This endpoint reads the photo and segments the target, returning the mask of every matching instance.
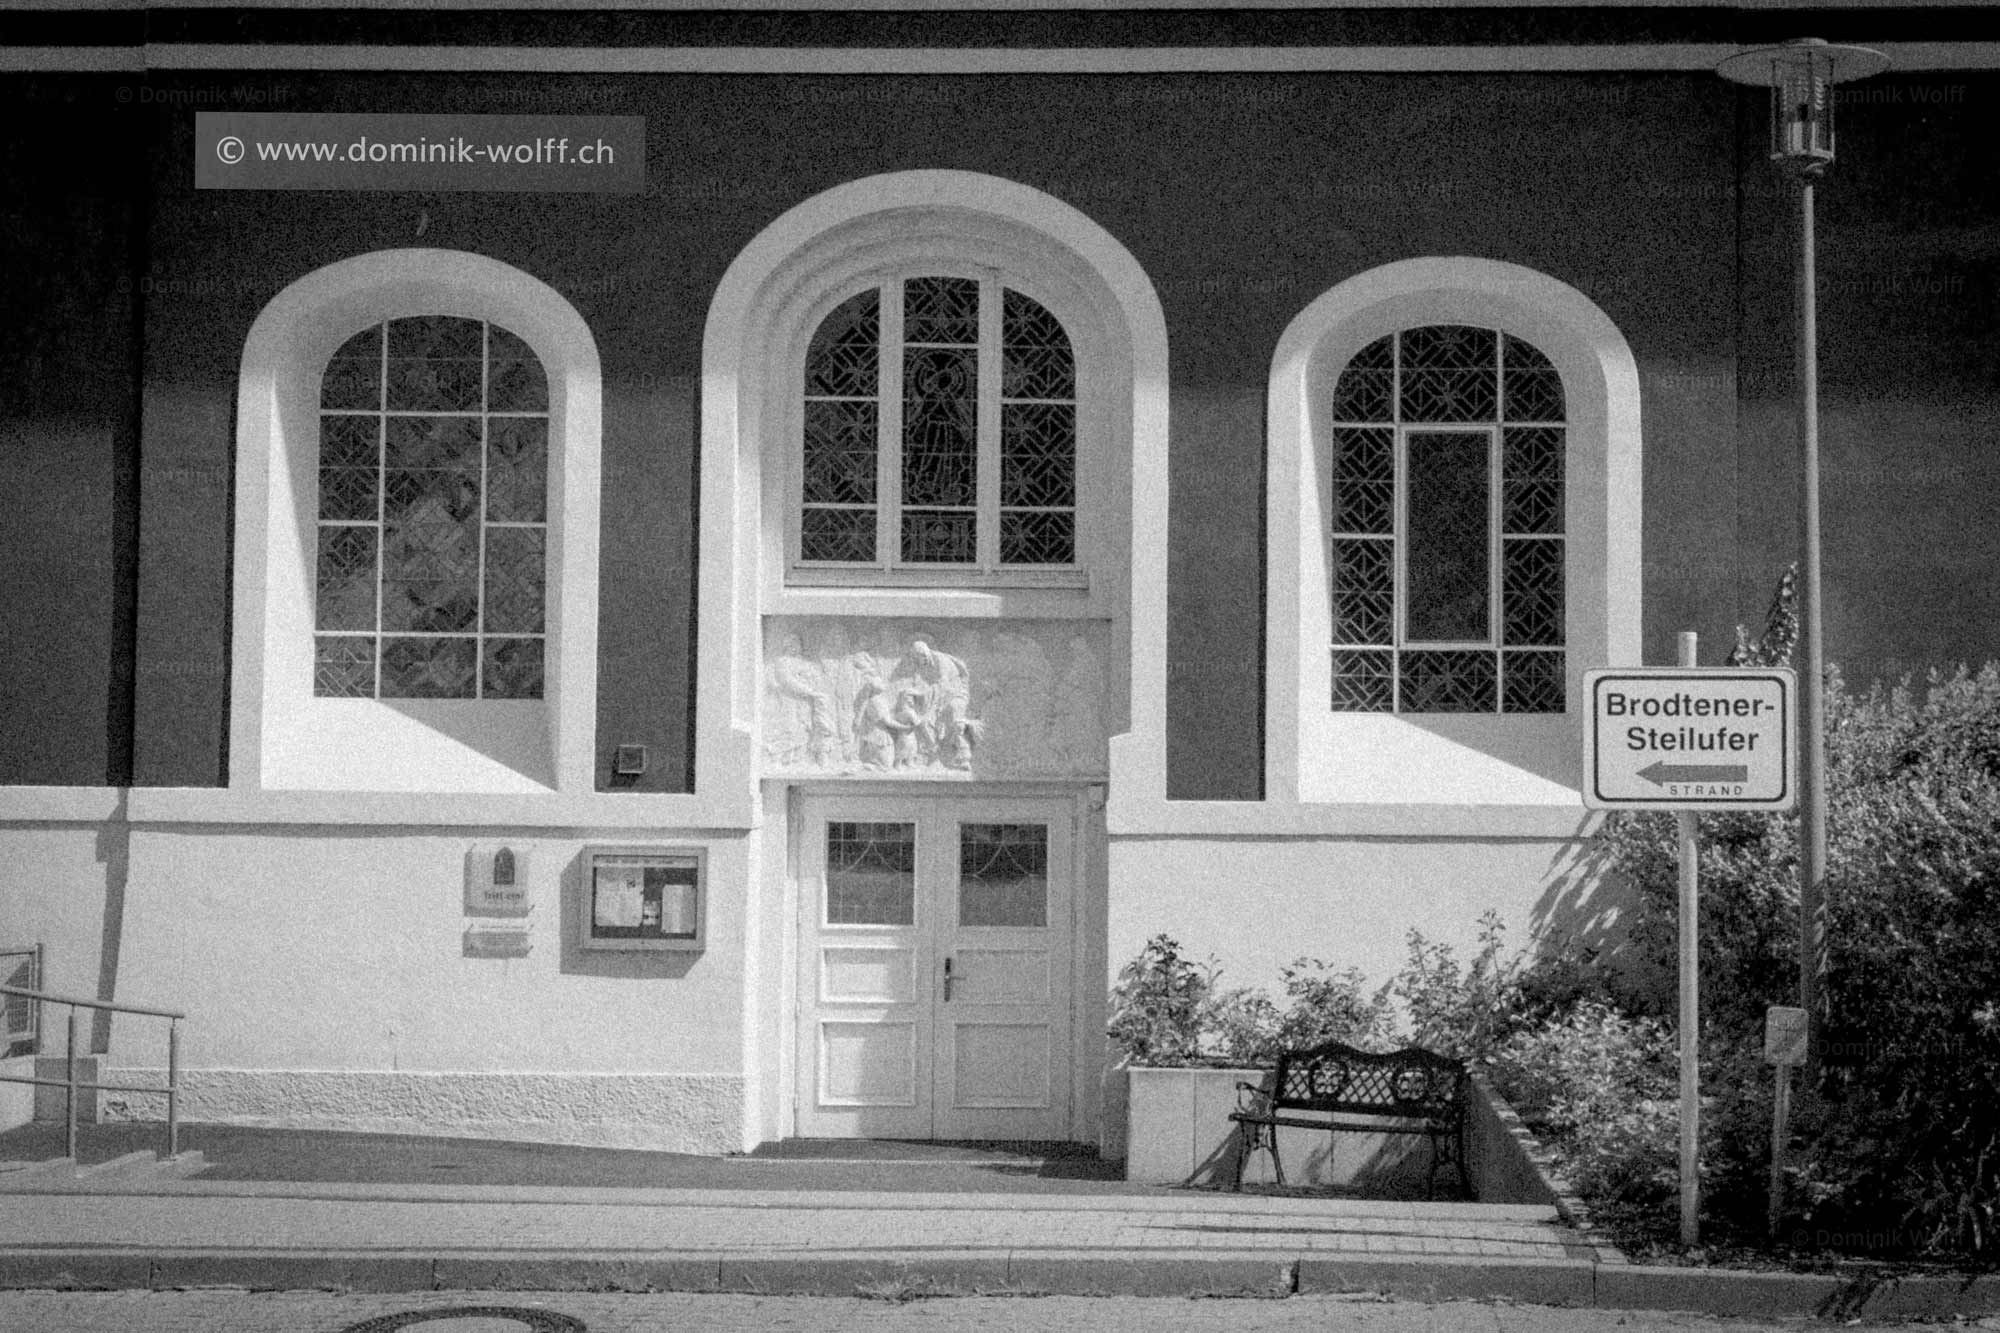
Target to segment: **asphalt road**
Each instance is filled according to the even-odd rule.
[[[1188,1333],[1195,1330],[1352,1330],[1364,1333],[1599,1333],[1603,1330],[1803,1333],[1827,1325],[1809,1320],[1722,1320],[1700,1315],[1464,1303],[1426,1304],[1357,1296],[1298,1296],[1269,1300],[1105,1297],[968,1297],[897,1299],[907,1293],[886,1291],[874,1298],[790,1297],[739,1295],[467,1292],[400,1295],[195,1290],[94,1292],[0,1291],[0,1333],[651,1333],[656,1330],[794,1330],[829,1333],[865,1330],[1005,1330],[1009,1333]],[[2000,1329],[2000,1317],[1957,1327]]]

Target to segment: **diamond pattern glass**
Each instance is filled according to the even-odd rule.
[[[801,520],[801,558],[810,561],[836,561],[865,562],[874,560],[876,512],[873,508],[859,509],[837,509],[809,508],[803,512]]]
[[[316,564],[316,628],[323,630],[373,630],[376,626],[377,531],[374,526],[323,525],[319,528]]]
[[[1511,336],[1503,336],[1502,395],[1506,422],[1562,422],[1565,418],[1565,401],[1559,374],[1545,356],[1531,344]]]
[[[1047,827],[1040,824],[1014,824],[970,823],[960,825],[959,925],[966,927],[1039,928],[1047,926]]]
[[[506,699],[539,699],[543,697],[544,663],[544,640],[539,638],[486,638],[482,647],[482,697]]]
[[[878,443],[877,404],[872,401],[808,400],[805,405],[804,500],[809,504],[872,504],[876,500]]]
[[[389,321],[350,339],[330,362],[322,384],[316,627],[361,632],[349,635],[321,634],[315,643],[315,693],[327,697],[442,698],[539,698],[543,685],[545,608],[549,390],[545,371],[527,344],[505,329],[458,317],[428,316]],[[482,631],[510,636],[481,640]]]
[[[914,823],[828,822],[826,834],[826,925],[908,926],[914,924],[916,835]]]
[[[1488,639],[1490,632],[1490,516],[1489,439],[1484,433],[1411,433],[1407,440],[1407,547],[1405,633],[1407,642],[1446,642]]]
[[[545,530],[539,527],[492,527],[487,530],[484,562],[483,627],[487,633],[539,633],[544,630]]]
[[[489,325],[487,411],[546,413],[550,407],[546,375],[539,360],[522,339],[497,325]]]
[[[1002,511],[1000,527],[1000,558],[1003,565],[1070,565],[1075,561],[1075,519],[1072,511]]]
[[[1003,295],[1002,350],[1002,397],[1008,399],[1068,401],[1075,397],[1075,367],[1069,340],[1059,321],[1045,308],[1022,293],[1009,289]]]
[[[315,638],[315,696],[320,697],[374,698],[376,691],[375,684],[376,640],[371,636],[322,635]]]
[[[805,390],[806,397],[872,398],[877,394],[879,341],[879,289],[871,288],[848,299],[825,317],[815,332],[806,357]]]
[[[1389,712],[1394,709],[1394,653],[1389,649],[1373,650],[1335,649],[1332,655],[1332,684],[1333,706],[1336,711]]]
[[[1565,432],[1562,427],[1536,427],[1532,428],[1508,428],[1503,431],[1503,527],[1506,532],[1526,534],[1559,534],[1564,530],[1563,496]]]
[[[539,417],[489,418],[488,425],[486,464],[487,500],[486,517],[489,522],[546,522],[547,513],[547,419]]]
[[[482,408],[485,361],[483,322],[451,316],[423,316],[389,321],[386,406],[389,411],[478,412]]]
[[[1368,423],[1386,423],[1394,420],[1394,339],[1392,335],[1383,337],[1365,347],[1351,359],[1336,383],[1333,406],[1333,419],[1339,422]]]
[[[379,324],[356,334],[340,347],[329,361],[322,379],[320,405],[323,410],[352,409],[373,412],[381,409],[382,364],[382,333]]]
[[[1528,342],[1494,330],[1444,324],[1411,329],[1369,343],[1345,365],[1334,389],[1330,529],[1332,541],[1333,706],[1340,711],[1563,711],[1564,561],[1564,400],[1560,377],[1546,357]],[[1447,648],[1442,645],[1493,640],[1492,605],[1498,592],[1500,648]],[[1400,433],[1404,453],[1400,568],[1398,562],[1397,445]],[[1502,540],[1498,569],[1492,558],[1491,521],[1497,503]],[[1430,422],[1487,428],[1457,432],[1406,429]],[[1399,567],[1406,603],[1398,642],[1396,592]],[[1493,434],[1501,448],[1497,496],[1490,465]]]
[[[1565,711],[1564,654],[1560,651],[1508,651],[1503,654],[1503,711],[1509,713],[1560,713]]]
[[[381,645],[380,696],[384,698],[471,698],[475,696],[476,639],[469,637],[433,637],[385,636]]]
[[[1332,522],[1334,532],[1389,535],[1394,532],[1395,486],[1394,432],[1392,428],[1338,428],[1334,431]]]
[[[1488,422],[1495,419],[1497,367],[1494,330],[1460,326],[1427,326],[1402,333],[1399,394],[1400,419],[1407,423],[1441,423]]]
[[[976,280],[950,277],[911,278],[904,285],[904,340],[906,344],[976,345],[979,337],[979,284]]]
[[[1440,651],[1430,650],[1406,650],[1400,654],[1400,711],[1413,713],[1494,712],[1497,708],[1497,654],[1483,650]]]
[[[1068,404],[1009,403],[1002,405],[1001,498],[1002,507],[1073,507],[1075,503],[1075,408]]]
[[[1560,646],[1564,640],[1563,543],[1556,539],[1536,538],[1510,539],[1503,541],[1502,597],[1504,642],[1510,646]]]
[[[1335,643],[1389,646],[1394,640],[1394,544],[1392,539],[1362,538],[1339,538],[1333,542],[1333,632]]]

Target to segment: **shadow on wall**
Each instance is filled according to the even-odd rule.
[[[1531,911],[1532,934],[1546,956],[1580,964],[1598,963],[1610,971],[1618,985],[1638,984],[1640,963],[1629,943],[1638,903],[1637,889],[1616,867],[1611,855],[1595,837],[1562,846],[1551,859],[1544,877],[1545,888]]]
[[[120,788],[113,812],[100,828],[96,838],[96,858],[104,867],[105,894],[100,947],[100,972],[95,997],[108,1002],[117,999],[117,984],[130,865],[131,829],[129,819],[130,788]],[[100,1010],[94,1011],[88,1051],[98,1054],[109,1053],[113,1012]],[[49,989],[46,978],[41,979],[42,989]],[[154,1003],[172,1003],[164,998]],[[43,1033],[45,1047],[49,1034]]]

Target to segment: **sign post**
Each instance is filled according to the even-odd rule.
[[[1792,1067],[1805,1064],[1808,1046],[1808,1011],[1799,1007],[1771,1006],[1767,1008],[1765,1034],[1765,1059],[1774,1066],[1775,1086],[1772,1147],[1766,1227],[1770,1238],[1775,1240],[1781,1227],[1783,1207],[1783,1170],[1787,1144]]]
[[[1591,712],[1585,735],[1584,796],[1588,809],[1676,811],[1679,870],[1680,1239],[1688,1247],[1699,1243],[1699,1132],[1698,814],[1702,809],[1785,811],[1797,801],[1792,757],[1796,751],[1795,678],[1790,670],[1696,668],[1697,635],[1683,631],[1678,637],[1678,668],[1593,669],[1584,676]]]

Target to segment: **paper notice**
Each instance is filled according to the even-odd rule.
[[[635,928],[641,924],[643,872],[639,867],[598,866],[596,874],[593,917],[595,926],[611,928]]]

